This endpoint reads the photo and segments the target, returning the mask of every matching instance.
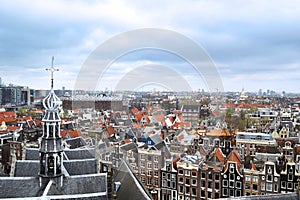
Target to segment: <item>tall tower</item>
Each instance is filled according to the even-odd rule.
[[[43,134],[41,138],[39,148],[40,164],[40,168],[39,179],[40,187],[45,185],[51,180],[55,182],[58,187],[63,187],[63,175],[62,171],[63,159],[63,151],[62,138],[60,134],[60,128],[61,120],[59,114],[61,103],[60,99],[55,95],[53,85],[54,78],[53,77],[53,73],[58,70],[53,67],[54,56],[52,58],[52,64],[50,69],[45,69],[51,73],[51,89],[49,93],[43,100],[43,104],[45,111],[42,121],[43,130]]]

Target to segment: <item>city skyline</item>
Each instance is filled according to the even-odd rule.
[[[49,89],[48,73],[45,69],[51,66],[51,56],[55,56],[54,66],[61,71],[55,75],[55,88],[73,89],[78,74],[83,64],[93,50],[110,38],[121,33],[142,28],[156,28],[172,30],[184,35],[194,41],[203,48],[215,64],[224,85],[224,91],[240,91],[243,87],[247,91],[256,92],[261,88],[264,92],[268,89],[278,92],[284,91],[298,93],[299,71],[300,59],[298,55],[300,50],[298,46],[300,40],[299,31],[300,8],[295,5],[296,1],[275,1],[271,4],[267,1],[252,1],[245,4],[235,1],[229,5],[224,1],[213,2],[207,1],[193,1],[185,2],[175,1],[172,5],[161,1],[159,5],[149,1],[143,2],[132,2],[116,1],[112,2],[82,1],[53,1],[49,2],[31,1],[15,1],[13,2],[3,2],[0,11],[2,25],[0,35],[0,65],[2,82],[28,86],[35,89]],[[122,76],[136,66],[152,64],[159,64],[177,70],[195,91],[202,89],[207,90],[202,80],[195,76],[191,66],[166,52],[143,50],[122,56],[111,65],[102,78],[102,82],[98,89],[106,89],[113,90]],[[154,73],[145,70],[145,74]]]

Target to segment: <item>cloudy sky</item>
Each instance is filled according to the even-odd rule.
[[[66,1],[60,0],[45,1],[37,0],[18,0],[10,1],[2,0],[0,8],[0,76],[5,84],[11,83],[28,86],[35,89],[46,89],[50,87],[49,74],[45,69],[51,65],[51,56],[56,56],[54,65],[61,70],[55,74],[55,89],[64,86],[68,89],[74,89],[77,77],[86,61],[96,48],[100,46],[108,40],[125,32],[145,28],[150,28],[170,30],[185,36],[199,45],[208,56],[214,64],[221,78],[225,91],[240,91],[244,87],[246,91],[254,91],[271,89],[276,91],[299,92],[300,74],[300,10],[299,1],[283,0],[254,0],[250,1],[200,0],[148,1],[128,0],[102,1],[84,0]],[[157,49],[143,49],[122,55],[110,63],[104,74],[96,74],[99,78],[96,88],[114,90],[119,83],[130,78],[134,78],[135,74],[145,73],[141,76],[150,77],[158,73],[166,73],[168,68],[176,72],[167,75],[177,74],[187,82],[193,90],[207,89],[200,76],[194,70],[190,63],[167,51],[161,51]],[[153,70],[150,66],[164,66],[163,71]],[[148,36],[140,39],[146,40],[152,37]],[[128,45],[125,42],[119,45]]]

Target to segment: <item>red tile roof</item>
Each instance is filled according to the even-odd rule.
[[[230,133],[228,129],[224,130],[222,129],[213,129],[206,133],[206,136],[218,136],[216,137],[225,136],[230,136]]]
[[[75,138],[80,136],[82,135],[80,131],[78,130],[73,130],[69,129],[67,130],[61,130],[61,131],[60,133],[62,138],[66,138],[67,136],[68,133],[71,138]]]
[[[110,136],[112,136],[115,132],[114,133],[114,128],[111,126],[106,126],[106,129]]]
[[[226,159],[226,156],[225,156],[220,148],[216,148],[215,153],[216,156],[220,162],[224,163]]]

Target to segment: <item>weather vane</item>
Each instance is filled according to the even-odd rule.
[[[53,81],[54,79],[53,74],[55,71],[59,71],[59,69],[54,68],[53,65],[54,60],[54,56],[52,56],[52,63],[51,68],[46,68],[47,71],[50,71],[51,75],[51,89],[53,89]]]

